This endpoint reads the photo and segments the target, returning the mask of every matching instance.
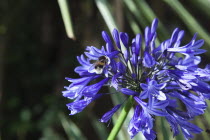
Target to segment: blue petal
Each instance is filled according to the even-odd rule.
[[[151,30],[151,34],[154,34],[156,31],[158,24],[158,20],[159,19],[155,18],[152,23]]]
[[[202,38],[201,40],[197,40],[193,45],[191,48],[193,49],[197,49],[201,47],[202,45],[203,47],[204,41]]]
[[[147,47],[149,44],[150,40],[151,32],[149,27],[146,27],[145,30],[145,46]]]
[[[149,97],[149,95],[148,91],[142,91],[140,95],[141,100],[142,99],[145,99]]]
[[[148,68],[150,68],[156,64],[156,62],[154,58],[147,52],[145,52],[144,55],[143,61],[143,65]]]
[[[124,46],[127,47],[128,47],[128,45],[129,37],[127,33],[125,33],[121,32],[120,35],[121,40]]]
[[[121,73],[119,73],[115,74],[112,78],[111,82],[111,86],[113,86],[117,91],[119,87],[118,85],[119,83],[117,79],[118,78],[121,76]]]
[[[74,83],[71,83],[69,87],[66,87],[66,91],[64,91],[62,92],[64,97],[71,98],[69,99],[74,99],[80,95],[81,94],[81,90],[92,80],[98,77],[93,76],[91,77],[85,77],[77,79],[69,78],[65,78],[69,81]]]
[[[137,55],[134,53],[131,58],[131,62],[135,68],[137,66],[138,60]]]
[[[169,105],[169,101],[167,100],[163,101],[161,101],[157,102],[157,101],[153,103],[153,108],[156,108],[163,109]]]
[[[178,34],[178,36],[177,41],[181,41],[185,33],[182,29]]]
[[[173,32],[171,36],[170,43],[170,45],[176,41],[178,36],[179,29],[177,27]]]
[[[118,48],[121,49],[120,41],[119,38],[119,34],[117,30],[118,29],[114,29],[112,33],[113,38],[115,41]]]
[[[80,100],[67,104],[68,109],[72,112],[68,115],[73,115],[82,111],[92,100],[90,99],[86,100],[82,99],[84,100]]]
[[[82,56],[77,56],[77,58],[78,62],[82,65],[89,66],[90,64],[90,62],[84,58],[84,55],[80,55]]]
[[[91,97],[95,96],[104,84],[108,82],[109,78],[106,78],[97,83],[89,86],[87,86],[81,91],[83,95],[87,97]]]
[[[166,119],[170,125],[173,132],[173,136],[176,136],[180,134],[178,133],[180,133],[178,128],[178,124],[175,118],[169,115],[165,117],[167,118]]]
[[[138,92],[136,92],[132,90],[126,88],[122,88],[121,91],[123,93],[127,95],[138,95]]]
[[[113,43],[112,42],[107,32],[106,31],[102,31],[102,36],[105,42],[109,43]]]
[[[114,51],[109,54],[106,55],[111,59],[114,58],[118,53],[119,55],[119,51]]]
[[[135,52],[137,56],[140,54],[141,46],[142,38],[141,40],[141,35],[139,34],[137,34],[135,40],[135,48],[136,48]]]
[[[117,68],[120,72],[120,73],[124,74],[126,71],[126,67],[122,62],[118,62],[117,64]]]
[[[148,111],[149,113],[154,115],[157,116],[166,116],[167,114],[167,113],[160,110],[154,109],[150,109],[152,110],[148,109]]]
[[[147,140],[155,140],[156,137],[156,133],[152,130],[149,129],[149,133],[148,130],[145,130],[143,133],[143,134],[146,139]]]
[[[103,115],[101,119],[100,120],[100,121],[105,123],[109,121],[113,115],[121,106],[121,104],[119,104],[117,105],[109,111]]]

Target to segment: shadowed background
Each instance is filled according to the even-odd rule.
[[[68,86],[69,84],[64,77],[70,77],[75,78],[79,76],[74,73],[74,68],[79,65],[75,57],[84,52],[86,46],[92,46],[100,47],[105,44],[102,39],[101,35],[101,31],[105,30],[110,33],[109,30],[115,26],[121,31],[128,32],[131,37],[140,32],[143,33],[143,30],[156,16],[160,22],[157,32],[159,41],[163,41],[169,38],[174,28],[178,27],[186,31],[183,43],[189,42],[194,32],[198,32],[198,38],[205,38],[205,43],[204,48],[209,51],[202,56],[203,59],[201,67],[210,62],[210,36],[209,38],[210,26],[209,27],[210,19],[210,0],[202,0],[198,1],[194,0],[162,0],[158,1],[134,0],[94,0],[79,1],[75,0],[67,1],[71,15],[75,39],[71,39],[67,37],[58,3],[56,0],[38,0],[34,1],[30,0],[1,0],[0,3],[0,140],[10,140],[14,139],[21,140],[38,140],[67,140],[87,139],[90,140],[106,139],[115,121],[114,120],[109,124],[99,123],[98,119],[115,104],[121,100],[116,96],[112,97],[106,96],[89,105],[83,112],[72,116],[67,116],[70,112],[65,105],[71,101],[62,97],[63,86]],[[196,118],[194,123],[204,130],[201,134],[196,135],[194,139],[208,139],[210,128],[209,110],[207,110],[205,115]],[[157,122],[155,128],[158,133],[158,140],[167,140],[172,139],[172,134],[169,127],[162,118],[157,118]],[[128,139],[126,133],[127,122],[117,138],[121,140]],[[177,140],[183,139],[180,135]],[[104,90],[109,91],[105,86]]]

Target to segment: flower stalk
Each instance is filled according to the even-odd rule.
[[[130,96],[128,100],[122,110],[119,116],[119,118],[118,118],[116,123],[107,139],[108,140],[115,140],[115,139],[121,128],[132,106],[133,106],[134,100],[132,96]]]

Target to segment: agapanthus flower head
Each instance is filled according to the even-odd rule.
[[[203,130],[188,121],[191,120],[196,116],[203,114],[207,106],[205,100],[210,98],[210,86],[208,83],[210,80],[210,65],[208,65],[203,69],[198,67],[198,65],[201,61],[201,57],[199,55],[205,52],[205,50],[199,48],[204,44],[204,40],[196,40],[197,34],[195,34],[190,42],[185,45],[181,43],[182,39],[184,35],[184,31],[177,28],[174,30],[170,38],[157,45],[155,41],[157,36],[156,29],[158,25],[158,20],[154,19],[151,26],[145,28],[144,36],[138,33],[133,39],[129,38],[128,34],[123,32],[118,32],[115,28],[112,33],[113,39],[104,31],[102,32],[102,36],[105,42],[105,47],[103,46],[99,49],[92,46],[87,46],[85,54],[87,56],[82,55],[77,57],[78,61],[82,65],[75,68],[75,72],[79,74],[82,77],[77,79],[65,78],[72,83],[63,92],[63,96],[75,100],[71,103],[67,104],[68,109],[71,111],[70,116],[80,112],[89,104],[93,101],[109,93],[100,93],[101,87],[106,84],[120,92],[126,97],[132,96],[136,103],[134,105],[134,114],[128,126],[128,133],[132,139],[137,133],[142,132],[147,140],[153,140],[156,138],[156,134],[152,127],[155,120],[155,116],[160,116],[165,118],[168,122],[175,137],[181,130],[186,140],[187,140],[193,137],[192,133],[199,133]],[[122,105],[123,103],[114,107],[102,116],[100,120],[102,122],[108,122],[112,116]],[[90,82],[97,79],[98,83],[93,84]],[[182,102],[181,106],[177,102]]]

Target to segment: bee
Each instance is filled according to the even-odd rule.
[[[97,74],[101,74],[103,71],[104,67],[108,64],[109,64],[110,60],[107,56],[100,56],[96,62],[89,68],[89,72],[91,73],[95,72]]]

